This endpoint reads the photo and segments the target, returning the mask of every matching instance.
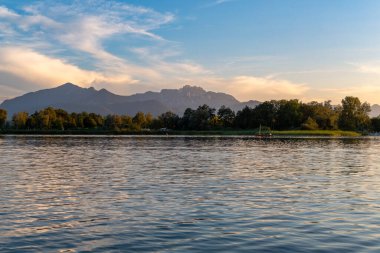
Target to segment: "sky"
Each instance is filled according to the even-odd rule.
[[[185,85],[197,85],[207,90],[229,93],[241,101],[297,98],[305,102],[331,100],[336,103],[346,96],[355,96],[372,104],[380,103],[380,1],[376,0],[179,0],[133,0],[129,1],[95,0],[57,0],[53,1],[13,0],[0,0],[0,101],[32,91],[55,87],[68,81],[83,87],[105,88],[115,93],[125,95],[149,91],[159,91],[165,88],[179,88]]]

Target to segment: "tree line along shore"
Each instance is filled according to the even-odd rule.
[[[370,107],[369,103],[361,103],[357,97],[347,97],[342,100],[340,105],[334,106],[328,101],[322,103],[316,102],[304,103],[296,99],[288,100],[273,100],[264,102],[253,108],[246,107],[236,113],[230,108],[223,106],[217,110],[206,105],[200,106],[196,109],[187,108],[181,117],[172,112],[166,112],[156,117],[149,113],[138,112],[134,115],[111,115],[103,116],[98,114],[85,112],[79,113],[69,113],[64,110],[49,107],[31,114],[20,112],[13,114],[10,121],[5,110],[0,109],[0,133],[6,134],[11,133],[32,133],[41,134],[45,133],[92,134],[157,134],[161,133],[170,134],[189,134],[252,135],[258,132],[270,132],[277,135],[304,135],[355,136],[371,132],[380,132],[380,117],[369,118]]]

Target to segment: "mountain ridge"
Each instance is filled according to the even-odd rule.
[[[244,102],[239,101],[231,95],[220,92],[206,91],[202,87],[186,85],[178,89],[163,89],[158,92],[149,91],[142,93],[138,93],[126,96],[115,94],[103,88],[97,91],[94,87],[84,88],[80,87],[72,83],[66,83],[56,87],[30,92],[14,98],[5,100],[0,104],[0,108],[7,110],[10,118],[14,113],[24,111],[30,114],[50,106],[56,108],[64,109],[69,112],[75,112],[79,113],[84,111],[91,112],[103,115],[112,114],[124,114],[133,115],[139,111],[146,113],[151,113],[155,116],[167,111],[171,111],[180,115],[188,108],[194,109],[201,105],[206,104],[217,109],[223,105],[227,106],[236,111],[240,110],[246,106],[253,107],[261,103],[259,101],[251,100]],[[371,107],[370,117],[376,117],[380,115],[380,105],[374,103]]]
[[[7,110],[10,118],[14,113],[24,111],[30,113],[37,111],[50,106],[63,109],[69,112],[82,112],[84,111],[97,113],[102,115],[113,114],[126,114],[133,115],[139,111],[146,113],[149,112],[156,116],[167,111],[171,111],[180,115],[184,112],[186,108],[196,108],[201,105],[206,104],[212,107],[218,108],[223,105],[230,107],[236,111],[241,109],[247,105],[253,107],[260,103],[259,101],[240,102],[231,95],[220,92],[206,91],[202,87],[186,85],[178,89],[163,89],[159,92],[150,91],[143,93],[138,93],[127,96],[117,95],[105,89],[96,90],[94,87],[87,88],[83,88],[71,83],[66,83],[56,87],[27,93],[23,95],[10,99],[4,100],[0,107]]]
[[[371,106],[371,112],[369,113],[370,117],[376,117],[380,116],[380,105],[376,104],[375,104]]]

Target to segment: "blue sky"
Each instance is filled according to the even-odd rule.
[[[296,98],[306,101],[322,101],[331,99],[335,102],[348,95],[353,95],[371,103],[380,103],[380,1],[374,0],[178,0],[159,0],[111,1],[102,0],[52,1],[0,0],[0,101],[27,92],[56,86],[65,82],[72,82],[85,87],[106,88],[116,93],[127,94],[165,88],[178,88],[187,84],[201,86],[207,90],[227,92],[242,100],[255,99],[259,100]]]

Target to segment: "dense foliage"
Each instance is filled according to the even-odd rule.
[[[6,111],[2,109],[0,109],[0,128],[1,130],[4,126],[6,122],[7,118],[7,111]]]
[[[151,129],[194,130],[253,129],[264,127],[276,130],[291,130],[295,129],[308,130],[335,130],[339,129],[357,131],[380,131],[380,118],[370,119],[368,115],[370,108],[369,104],[360,102],[357,97],[346,97],[339,106],[332,106],[329,100],[323,103],[314,102],[304,103],[296,99],[290,100],[273,100],[262,103],[254,108],[246,107],[236,113],[230,108],[223,106],[217,110],[206,105],[200,106],[196,109],[187,108],[181,117],[171,112],[167,112],[156,117],[140,112],[133,116],[125,115],[114,115],[102,116],[97,114],[84,112],[80,113],[69,113],[61,109],[47,108],[29,115],[25,112],[20,112],[13,115],[11,123],[9,127],[13,129],[48,130],[65,130],[88,129],[111,130],[124,130],[137,131]],[[0,109],[0,128],[6,126],[7,112]]]

